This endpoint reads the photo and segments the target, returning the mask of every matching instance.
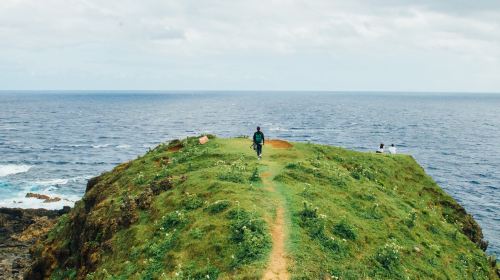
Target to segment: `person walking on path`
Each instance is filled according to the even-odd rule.
[[[257,153],[258,159],[261,159],[262,157],[262,147],[264,144],[264,134],[261,132],[260,127],[257,127],[257,131],[254,133],[253,137],[253,141],[255,149]]]

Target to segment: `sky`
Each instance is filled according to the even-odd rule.
[[[382,91],[500,92],[500,0],[343,0],[215,0],[211,1],[195,0],[0,0],[0,90],[271,90]]]

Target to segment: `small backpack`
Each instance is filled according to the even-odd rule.
[[[263,137],[262,133],[256,133],[255,136],[255,142],[258,143],[262,143]]]

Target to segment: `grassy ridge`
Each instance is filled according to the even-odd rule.
[[[33,278],[75,279],[260,279],[266,267],[273,242],[270,231],[278,202],[283,202],[288,230],[287,247],[290,276],[297,279],[495,279],[494,268],[480,248],[485,246],[479,226],[452,198],[445,194],[410,156],[402,155],[391,156],[356,152],[322,145],[299,143],[288,149],[265,148],[263,161],[256,161],[248,139],[211,139],[206,145],[198,145],[196,137],[161,145],[135,160],[119,165],[115,169],[89,181],[86,194],[34,250],[36,261],[29,276]],[[261,182],[260,175],[264,172],[271,174],[278,191],[271,191]]]

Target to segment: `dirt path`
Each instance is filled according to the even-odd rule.
[[[267,280],[275,279],[284,280],[289,279],[289,274],[287,268],[287,259],[285,246],[286,236],[285,214],[284,203],[282,199],[277,200],[276,216],[272,224],[271,234],[273,245],[268,266],[262,279]],[[271,179],[272,177],[270,172],[266,172],[261,175],[266,190],[275,192],[275,186]]]

